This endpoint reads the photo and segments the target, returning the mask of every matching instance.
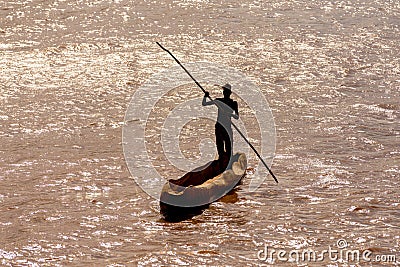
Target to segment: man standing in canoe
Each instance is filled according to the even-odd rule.
[[[211,105],[215,104],[218,108],[218,114],[217,121],[215,125],[215,130],[216,142],[219,159],[222,159],[224,155],[231,157],[233,153],[233,138],[231,124],[231,117],[237,119],[239,118],[238,107],[238,103],[230,98],[231,92],[231,84],[225,84],[222,88],[224,97],[209,101],[205,98],[209,98],[209,92],[206,91],[202,102],[203,106]]]

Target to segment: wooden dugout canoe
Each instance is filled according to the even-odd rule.
[[[245,174],[247,166],[247,159],[245,153],[236,153],[229,162],[229,157],[223,157],[222,159],[213,161],[186,174],[179,179],[175,180],[170,180],[163,186],[160,198],[160,213],[168,220],[173,220],[180,217],[198,213],[206,208],[211,203],[221,198],[231,191],[241,180]]]

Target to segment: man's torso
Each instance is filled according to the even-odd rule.
[[[235,107],[235,101],[231,100],[233,99],[217,98],[216,101],[218,101],[218,113],[217,122],[225,126],[230,127],[231,127],[231,116],[234,111]]]

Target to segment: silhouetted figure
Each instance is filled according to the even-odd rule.
[[[215,125],[215,130],[216,142],[219,159],[222,159],[224,155],[231,157],[233,152],[233,138],[231,124],[231,117],[238,119],[239,117],[238,108],[238,104],[230,98],[231,93],[231,85],[226,83],[223,87],[222,85],[224,98],[218,98],[214,100],[209,101],[205,98],[209,97],[209,92],[206,92],[203,98],[202,105],[204,106],[211,105],[215,104],[218,108],[218,113],[217,122]]]

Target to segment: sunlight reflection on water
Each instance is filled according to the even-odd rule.
[[[345,238],[353,248],[372,248],[379,253],[399,253],[399,205],[398,197],[400,152],[398,148],[400,106],[398,21],[399,3],[391,1],[295,1],[249,2],[172,1],[120,1],[7,1],[0,4],[0,135],[2,147],[0,151],[0,262],[5,265],[90,265],[107,262],[110,266],[146,264],[165,265],[174,264],[249,265],[257,263],[257,251],[264,243],[276,248],[300,248],[325,249],[336,244],[336,239]],[[176,65],[153,41],[161,41],[183,62],[207,61],[234,67],[252,77],[270,103],[277,126],[277,152],[272,168],[280,182],[276,187],[269,176],[258,192],[245,193],[243,189],[250,183],[247,179],[232,193],[192,219],[174,224],[162,221],[157,203],[138,188],[127,171],[122,152],[121,135],[124,113],[132,95],[141,84],[162,68]],[[213,140],[213,134],[208,131],[196,131],[195,121],[184,131]],[[175,176],[168,164],[157,161],[159,168],[169,175]],[[195,159],[199,150],[188,146],[184,153]],[[177,93],[167,98],[172,104],[184,96]],[[254,115],[243,106],[241,117]],[[256,173],[252,162],[248,177]],[[161,156],[153,149],[152,155],[156,160]]]

